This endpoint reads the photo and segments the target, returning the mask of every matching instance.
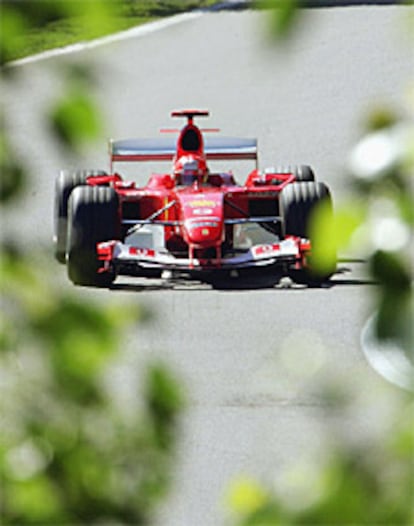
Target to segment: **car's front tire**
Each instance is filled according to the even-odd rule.
[[[89,176],[106,175],[106,171],[96,170],[78,170],[74,171],[68,170],[61,170],[55,181],[54,221],[54,253],[57,261],[64,264],[66,260],[67,228],[68,216],[68,203],[70,195],[76,186],[85,185]]]
[[[105,287],[110,285],[115,279],[114,271],[98,273],[100,263],[97,257],[96,246],[99,242],[119,239],[120,226],[119,217],[119,202],[118,197],[114,189],[109,187],[87,186],[79,186],[73,190],[69,199],[68,216],[67,263],[68,277],[74,284],[88,286]]]
[[[317,207],[323,203],[327,205],[328,215],[327,220],[332,220],[333,211],[331,195],[328,186],[321,182],[308,181],[293,183],[287,186],[281,191],[279,204],[282,220],[284,236],[291,235],[309,239],[313,245],[313,233],[310,228],[311,224],[312,215]],[[317,266],[312,264],[312,253],[308,260],[306,268],[299,272],[294,273],[295,280],[308,282],[319,283],[325,281],[335,272],[336,266],[336,252],[335,247],[328,247],[331,255],[329,267],[322,270]]]

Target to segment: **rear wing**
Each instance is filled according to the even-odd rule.
[[[156,161],[172,161],[176,153],[176,139],[172,137],[163,137],[151,139],[130,139],[115,141],[110,141],[109,148],[111,167],[113,162]],[[208,160],[253,160],[257,162],[257,140],[249,138],[217,137],[205,137],[204,152]]]

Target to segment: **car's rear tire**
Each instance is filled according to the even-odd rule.
[[[96,246],[99,242],[119,239],[120,226],[119,217],[119,202],[118,197],[114,189],[109,187],[87,186],[78,186],[73,190],[69,199],[68,216],[67,261],[68,278],[76,285],[103,287],[108,286],[115,280],[115,272],[98,273],[100,263],[97,257]]]
[[[277,173],[287,174],[292,173],[294,174],[297,182],[306,182],[315,181],[315,174],[311,166],[307,165],[296,165],[290,166],[281,166],[277,167]]]
[[[54,254],[58,262],[62,263],[66,262],[67,227],[68,215],[68,202],[70,195],[74,188],[81,185],[85,185],[88,177],[98,175],[106,175],[106,172],[101,170],[79,170],[75,171],[65,170],[61,170],[55,182],[54,222]]]
[[[313,241],[313,233],[310,228],[311,217],[316,207],[322,203],[327,204],[327,209],[329,213],[333,213],[332,200],[329,189],[324,183],[309,181],[293,183],[287,186],[281,191],[279,204],[281,215],[283,219],[282,224],[282,228],[284,236],[291,235],[310,239],[311,245]],[[336,256],[334,247],[329,247],[332,254],[330,266],[322,271],[312,266],[312,257],[310,257],[307,263],[307,267],[299,272],[294,273],[295,280],[318,283],[325,281],[335,272],[336,266]]]

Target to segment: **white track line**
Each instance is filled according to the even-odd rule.
[[[180,14],[138,26],[113,34],[89,41],[82,42],[60,48],[53,49],[34,55],[17,60],[9,63],[10,66],[21,66],[48,59],[79,52],[131,38],[141,37],[181,23],[202,16],[206,11],[200,10],[196,10],[186,13]]]

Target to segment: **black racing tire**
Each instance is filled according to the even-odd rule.
[[[297,182],[308,182],[315,181],[315,174],[311,166],[307,165],[294,165],[292,166],[281,166],[277,167],[277,173],[283,173],[281,174],[289,173],[293,173],[295,176]]]
[[[282,218],[282,228],[284,236],[293,235],[310,239],[312,244],[312,233],[310,229],[310,225],[312,214],[317,206],[323,202],[328,203],[328,210],[333,212],[332,200],[330,190],[324,183],[308,181],[293,183],[285,187],[282,191],[279,199],[280,211]],[[322,274],[312,267],[312,257],[309,258],[306,269],[295,273],[295,280],[317,283],[326,281],[335,272],[336,266],[336,252],[332,259],[332,267],[323,272]],[[335,252],[335,247],[331,249]]]
[[[68,278],[76,285],[103,287],[110,286],[116,277],[114,272],[97,273],[101,265],[97,257],[96,246],[99,242],[119,239],[120,228],[119,213],[119,199],[114,189],[109,187],[89,186],[78,186],[72,192],[69,199],[68,212],[67,264]]]
[[[61,170],[55,181],[54,221],[54,252],[56,260],[62,264],[66,263],[67,226],[68,212],[68,201],[71,193],[75,187],[86,184],[87,177],[101,175],[106,175],[107,173],[101,170],[79,170],[75,171],[65,170]]]

